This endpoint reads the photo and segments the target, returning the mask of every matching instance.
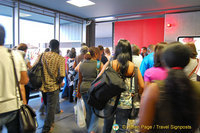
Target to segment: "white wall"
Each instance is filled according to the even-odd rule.
[[[165,26],[164,39],[166,42],[170,42],[175,41],[177,40],[178,36],[200,36],[200,11],[196,12],[181,13],[173,14],[169,14],[165,15]],[[171,24],[171,27],[167,27],[167,24]]]

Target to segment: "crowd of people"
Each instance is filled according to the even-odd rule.
[[[98,133],[99,117],[95,115],[94,110],[87,102],[89,95],[88,91],[91,89],[91,83],[105,71],[108,65],[111,65],[113,69],[117,72],[124,81],[126,86],[125,91],[121,93],[115,114],[109,117],[104,119],[103,133],[111,133],[114,124],[118,125],[117,133],[125,133],[128,129],[127,123],[133,106],[132,99],[135,86],[132,80],[137,78],[139,88],[139,92],[141,99],[139,112],[136,124],[132,130],[136,129],[140,132],[149,132],[158,133],[162,132],[171,133],[175,132],[194,133],[200,132],[200,82],[198,82],[200,74],[199,61],[194,43],[188,43],[184,45],[179,42],[171,42],[173,43],[162,42],[146,47],[139,48],[136,44],[132,44],[127,40],[123,39],[119,40],[112,53],[109,48],[104,48],[101,44],[97,47],[89,47],[85,44],[81,44],[80,55],[76,55],[76,49],[72,48],[66,52],[66,57],[60,55],[59,44],[58,40],[52,39],[49,44],[49,48],[39,55],[34,64],[32,65],[25,55],[28,48],[26,44],[19,44],[16,50],[12,50],[19,80],[21,93],[23,98],[23,104],[28,104],[30,92],[29,78],[27,72],[30,69],[41,60],[43,64],[43,81],[40,90],[42,94],[43,102],[42,106],[45,113],[45,120],[42,133],[47,133],[52,132],[54,125],[54,120],[55,114],[61,112],[59,101],[59,94],[62,86],[61,98],[73,103],[77,102],[77,98],[82,98],[85,104],[86,114],[85,120],[88,133]],[[18,110],[20,105],[17,97],[19,92],[16,93],[15,79],[13,70],[13,66],[8,49],[4,47],[5,33],[4,27],[0,25],[0,69],[1,73],[0,84],[0,133],[4,124],[9,133],[19,133],[19,119]],[[111,114],[116,97],[112,97],[103,110],[104,115]],[[136,66],[137,68],[137,77],[134,77]],[[100,113],[97,109],[95,113]]]

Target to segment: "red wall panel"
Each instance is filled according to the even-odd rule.
[[[165,41],[164,40],[164,18],[156,18],[152,19],[147,19],[139,20],[125,21],[115,22],[114,42],[115,46],[116,45],[119,39],[125,39],[129,40],[131,44],[135,44],[139,46],[140,48],[144,46],[148,46],[150,44],[156,44],[159,42]]]

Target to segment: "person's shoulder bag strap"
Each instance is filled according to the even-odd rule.
[[[42,59],[44,59],[47,70],[48,73],[51,77],[52,78],[56,81],[56,77],[52,74],[48,66],[47,60],[44,58]],[[44,57],[45,57],[45,56],[44,55]]]
[[[15,65],[13,57],[12,52],[9,48],[8,51],[10,54],[13,66],[14,73],[16,86],[18,89],[18,90],[20,97],[21,102],[22,100],[22,95],[20,89],[19,83],[18,79]],[[17,101],[18,106],[19,108],[19,105]],[[16,96],[17,96],[17,95],[16,94]],[[18,97],[17,98],[18,100]]]
[[[195,68],[193,70],[188,76],[188,78],[190,78],[196,70],[199,64],[199,59],[197,59],[197,64]]]

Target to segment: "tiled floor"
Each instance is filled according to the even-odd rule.
[[[75,103],[69,103],[68,100],[61,99],[60,102],[60,106],[61,108],[64,112],[60,114],[56,114],[55,119],[55,126],[53,132],[54,133],[87,133],[87,132],[86,128],[79,128],[76,123],[75,119],[74,110],[73,111]],[[29,103],[36,111],[37,115],[38,127],[36,133],[41,133],[43,124],[44,124],[45,115],[40,115],[40,112],[38,111],[41,104],[40,99],[41,98],[35,98],[29,101],[31,102]],[[100,126],[98,132],[99,133],[103,132],[101,131],[103,122],[103,120],[100,120],[101,125],[100,123],[99,127]]]
[[[55,119],[55,126],[53,132],[54,133],[87,133],[87,129],[85,128],[79,128],[76,123],[75,118],[74,111],[74,107],[75,103],[69,103],[69,101],[68,100],[60,99],[60,106],[61,108],[64,112],[60,114],[56,114]],[[42,129],[44,123],[45,115],[41,115],[39,111],[39,109],[41,105],[41,98],[39,97],[31,99],[30,98],[29,105],[36,111],[37,117],[38,127],[36,133],[41,133]],[[99,122],[99,126],[98,131],[97,133],[102,133],[103,125],[103,119],[100,118]],[[4,127],[2,133],[7,133],[6,129]],[[132,125],[133,124],[130,120],[128,123]],[[115,131],[112,131],[112,133],[115,133]]]
[[[55,126],[53,132],[54,133],[87,133],[87,129],[85,128],[79,128],[76,123],[75,119],[74,110],[73,111],[75,103],[69,103],[68,100],[60,99],[60,106],[61,108],[64,112],[60,114],[56,114],[55,119]],[[39,96],[38,98],[30,99],[29,104],[36,112],[37,116],[38,127],[36,133],[41,133],[42,129],[44,123],[45,115],[40,115],[40,112],[38,111],[41,104],[41,99]],[[103,120],[101,118],[99,125],[98,133],[102,133]],[[4,128],[3,127],[2,133],[7,133],[7,130]]]

